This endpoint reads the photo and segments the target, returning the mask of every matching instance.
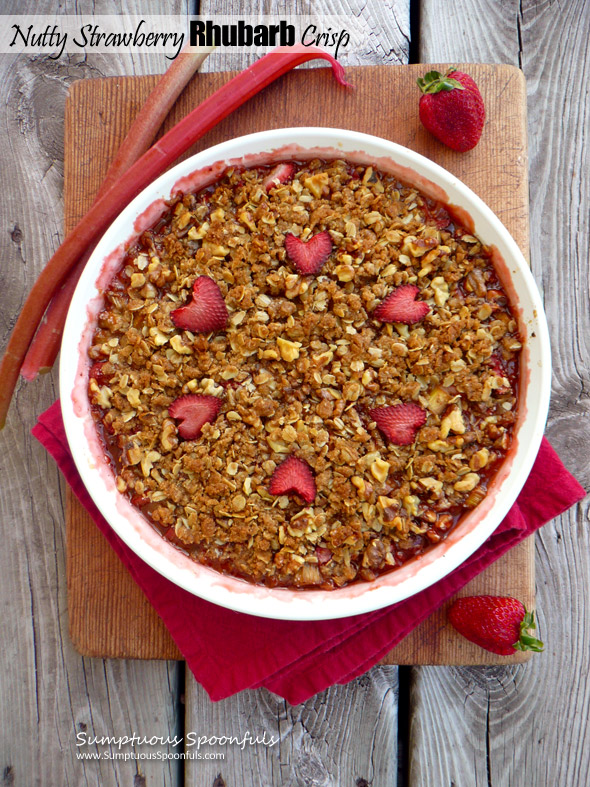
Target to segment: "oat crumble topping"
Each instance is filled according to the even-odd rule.
[[[112,461],[118,486],[163,534],[198,561],[250,581],[275,586],[335,588],[394,569],[443,539],[464,512],[478,505],[509,448],[515,416],[520,345],[517,324],[491,262],[489,250],[453,220],[445,208],[384,173],[342,161],[297,163],[288,179],[265,188],[271,168],[232,169],[216,185],[174,201],[167,214],[128,251],[122,268],[107,289],[92,344],[89,392],[94,417]],[[210,277],[218,286],[229,315],[225,329],[205,334],[177,328],[170,314],[190,302],[193,285],[199,275]],[[222,403],[194,440],[183,438],[168,408],[188,393],[218,397]],[[411,402],[425,413],[410,445],[393,444],[369,415],[370,411]],[[403,285],[415,285],[429,312],[415,323],[383,322],[371,316],[380,303]],[[318,491],[311,505],[295,493],[272,495],[268,488],[274,473],[290,455],[307,463]],[[316,275],[299,275],[285,248],[286,234],[304,241],[328,232],[333,250]]]

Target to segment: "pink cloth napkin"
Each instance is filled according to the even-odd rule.
[[[517,501],[495,532],[476,553],[451,574],[433,586],[405,601],[375,612],[338,620],[314,622],[273,621],[227,610],[195,597],[171,583],[140,560],[115,534],[94,505],[79,476],[69,451],[59,405],[57,401],[40,418],[32,433],[53,457],[75,493],[164,622],[198,682],[202,684],[212,700],[220,700],[244,689],[265,687],[295,705],[335,683],[343,684],[364,673],[406,636],[415,627],[475,576],[512,547],[585,496],[585,491],[564,467],[549,443],[544,439],[532,471]]]

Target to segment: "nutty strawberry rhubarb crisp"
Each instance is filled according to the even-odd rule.
[[[128,251],[122,267],[107,289],[92,344],[89,391],[94,414],[120,489],[164,535],[198,561],[226,573],[265,585],[331,589],[397,568],[446,536],[463,514],[480,503],[511,442],[516,407],[520,341],[516,321],[491,262],[491,252],[449,215],[446,208],[384,173],[342,161],[315,161],[227,171],[216,185],[174,201],[165,216]]]

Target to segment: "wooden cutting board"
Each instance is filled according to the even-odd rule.
[[[482,138],[475,150],[460,155],[445,148],[424,131],[418,120],[419,93],[415,80],[427,69],[417,66],[371,66],[347,68],[347,76],[357,89],[351,91],[340,88],[332,78],[328,68],[294,71],[273,84],[207,134],[190,153],[236,136],[270,128],[294,126],[344,127],[385,137],[426,155],[458,176],[490,205],[511,232],[524,253],[528,257],[528,207],[526,101],[524,77],[516,67],[497,65],[469,65],[467,69],[480,87],[486,105],[487,119]],[[182,659],[165,627],[80,504],[68,488],[66,516],[67,534],[67,571],[70,632],[74,645],[83,655],[102,657]],[[64,201],[66,231],[72,227],[91,204],[109,162],[141,104],[157,81],[157,77],[127,77],[78,81],[71,86],[66,108]],[[382,661],[388,664],[504,664],[525,661],[528,653],[502,658],[478,648],[457,635],[445,620],[446,605],[417,628]],[[529,608],[534,607],[534,542],[531,537],[504,556],[468,585],[460,595],[487,593],[516,596]],[[175,107],[165,130],[231,77],[227,73],[197,74]]]

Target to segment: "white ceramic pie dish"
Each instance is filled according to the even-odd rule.
[[[345,617],[375,610],[410,597],[446,576],[470,556],[496,529],[517,497],[531,469],[542,439],[549,403],[551,370],[549,337],[541,298],[523,255],[505,227],[485,203],[452,174],[417,153],[381,138],[345,130],[322,128],[296,128],[262,132],[231,140],[199,153],[160,177],[133,200],[107,230],[89,261],[73,297],[63,337],[60,365],[60,390],[62,410],[68,441],[78,470],[92,498],[113,529],[137,555],[166,578],[195,595],[237,611],[276,619],[311,620]],[[343,158],[394,172],[429,195],[466,211],[473,221],[473,233],[497,249],[497,269],[519,320],[520,331],[525,340],[522,354],[518,416],[510,453],[490,486],[488,495],[478,507],[465,516],[445,540],[406,565],[369,583],[357,583],[334,591],[270,589],[227,576],[194,562],[162,537],[116,488],[114,476],[104,458],[104,450],[95,428],[86,392],[89,363],[87,352],[102,299],[100,289],[107,284],[122,257],[123,249],[137,234],[157,220],[172,192],[196,189],[214,181],[230,162],[252,165],[288,158]]]

